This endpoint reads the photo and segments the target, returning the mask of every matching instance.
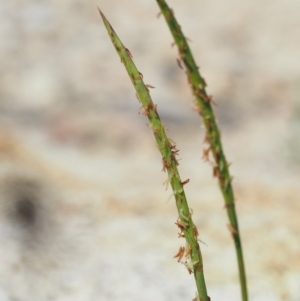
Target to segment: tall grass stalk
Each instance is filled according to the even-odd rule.
[[[213,168],[213,173],[214,177],[218,178],[219,185],[225,201],[225,205],[230,223],[228,227],[233,237],[237,256],[242,297],[243,301],[248,301],[245,267],[243,257],[242,247],[237,216],[235,209],[234,195],[231,181],[232,179],[229,172],[229,165],[226,160],[221,141],[220,133],[216,121],[212,107],[212,97],[207,94],[206,89],[206,83],[204,79],[200,74],[186,39],[181,30],[181,28],[174,16],[173,12],[168,6],[164,0],[157,0],[161,12],[165,18],[179,51],[179,57],[177,60],[179,67],[183,68],[182,63],[185,67],[185,71],[192,91],[195,97],[195,101],[196,109],[202,118],[206,131],[205,142],[208,146],[204,149],[203,156],[204,160],[209,161],[209,151],[213,154],[214,159]]]
[[[161,121],[157,111],[157,107],[153,102],[150,95],[149,90],[153,86],[144,84],[143,77],[134,64],[130,51],[124,46],[112,27],[99,8],[99,11],[110,38],[127,71],[136,91],[138,100],[142,103],[143,114],[148,117],[149,122],[149,126],[152,130],[159,150],[162,156],[163,171],[167,171],[168,177],[168,182],[170,182],[174,195],[179,216],[176,223],[180,230],[179,236],[185,238],[186,242],[185,247],[181,247],[175,257],[180,261],[185,257],[185,265],[189,273],[194,273],[198,294],[198,298],[202,301],[209,301],[206,288],[203,267],[202,257],[198,241],[198,232],[192,220],[192,212],[189,208],[183,187],[188,181],[181,181],[179,173],[177,168],[178,162],[176,158],[178,151],[175,144],[166,135],[163,123]]]

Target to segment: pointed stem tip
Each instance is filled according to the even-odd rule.
[[[98,6],[97,7],[97,8],[101,17],[102,17],[102,19],[106,20],[105,16],[104,15]]]

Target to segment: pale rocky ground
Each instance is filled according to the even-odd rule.
[[[76,0],[26,1],[15,0],[0,2],[0,235],[0,301],[97,300],[193,300],[195,293],[193,278],[173,257],[183,241],[177,238],[176,220],[177,215],[171,192],[162,185],[167,176],[161,171],[161,160],[144,116],[137,114],[139,107],[129,80],[112,46],[96,9],[98,4],[131,52],[147,83],[157,86],[151,93],[172,139],[176,141],[180,152],[180,171],[183,179],[190,179],[186,191],[201,238],[207,245],[201,244],[208,289],[211,300],[240,300],[235,255],[221,196],[209,165],[201,161],[204,132],[197,115],[192,110],[192,100],[183,72],[176,66],[176,50],[170,47],[172,40],[163,19],[155,19],[159,9],[154,1],[80,1]],[[250,300],[300,300],[300,246],[299,241],[300,181],[300,100],[299,88],[300,70],[299,1],[220,1],[169,0],[169,4],[173,7],[187,36],[194,41],[190,44],[216,102],[217,115],[228,160],[233,162],[231,167],[246,261]],[[29,226],[14,213],[15,204],[26,195],[37,205],[35,224]]]

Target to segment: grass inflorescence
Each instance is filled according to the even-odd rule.
[[[205,142],[207,145],[203,152],[203,159],[209,162],[209,153],[211,152],[214,158],[213,167],[213,176],[218,179],[219,185],[225,201],[225,206],[230,222],[228,226],[234,240],[238,263],[242,296],[242,301],[247,301],[248,299],[246,279],[242,248],[237,216],[235,209],[234,192],[231,184],[232,180],[229,171],[229,165],[226,159],[222,146],[220,133],[212,107],[213,101],[211,96],[206,93],[206,83],[204,79],[200,74],[199,69],[196,64],[186,39],[182,32],[181,28],[174,16],[173,10],[169,8],[164,0],[157,0],[161,13],[165,18],[179,51],[178,65],[182,68],[184,64],[187,78],[195,99],[196,110],[202,118],[206,131]]]
[[[164,126],[158,114],[157,107],[153,102],[148,89],[153,87],[144,83],[142,74],[138,70],[133,62],[131,53],[123,44],[108,21],[99,9],[100,14],[112,42],[125,67],[137,94],[137,98],[142,105],[143,114],[149,119],[149,126],[152,130],[159,150],[162,156],[162,169],[168,173],[168,181],[172,188],[179,216],[176,224],[180,231],[179,236],[184,237],[186,241],[186,245],[179,248],[178,252],[174,257],[180,261],[184,258],[186,259],[184,263],[189,273],[193,273],[195,278],[199,299],[202,301],[209,301],[207,293],[203,269],[202,257],[198,241],[198,231],[192,219],[192,212],[188,205],[184,190],[184,186],[189,180],[182,181],[177,168],[178,164],[177,158],[178,150],[174,142],[167,137]]]

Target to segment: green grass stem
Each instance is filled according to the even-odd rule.
[[[137,93],[138,100],[142,103],[143,114],[147,116],[149,121],[149,126],[152,130],[159,150],[162,156],[163,171],[167,171],[169,181],[173,190],[179,217],[176,223],[180,230],[179,236],[186,238],[186,247],[181,247],[175,256],[180,262],[183,258],[187,258],[184,263],[190,273],[194,273],[199,299],[202,301],[209,301],[206,288],[203,267],[202,257],[198,241],[198,232],[192,220],[192,212],[189,208],[183,187],[188,181],[181,181],[179,173],[177,168],[178,162],[176,158],[178,151],[175,144],[167,136],[164,127],[157,112],[157,107],[153,102],[150,95],[149,90],[153,86],[144,84],[142,75],[138,70],[133,62],[131,53],[123,44],[101,11],[99,10],[101,16],[110,38],[121,60],[124,65]]]
[[[221,138],[212,107],[212,97],[207,94],[206,89],[206,83],[204,79],[200,74],[186,39],[181,30],[181,28],[174,16],[173,12],[168,6],[164,0],[157,0],[161,12],[164,16],[178,48],[179,53],[178,64],[183,69],[182,62],[185,67],[185,71],[191,88],[195,98],[196,109],[201,116],[203,120],[206,131],[205,141],[208,145],[203,154],[203,159],[209,161],[209,152],[211,152],[214,158],[213,169],[213,175],[218,178],[219,185],[225,201],[225,205],[230,223],[228,227],[233,237],[236,251],[238,264],[242,298],[243,301],[248,301],[245,267],[243,257],[242,247],[237,216],[235,209],[235,205],[233,189],[231,184],[232,178],[229,172],[229,165],[226,159],[221,142]]]

